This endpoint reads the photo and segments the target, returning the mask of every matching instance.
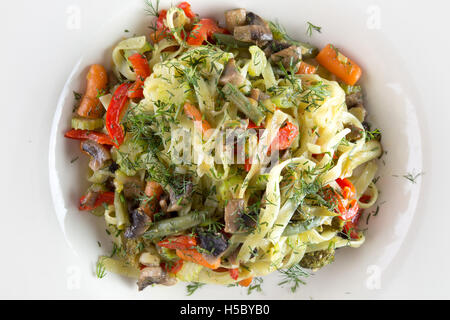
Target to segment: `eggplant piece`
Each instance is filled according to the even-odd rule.
[[[131,225],[125,230],[124,235],[127,238],[134,239],[132,238],[137,238],[144,234],[147,230],[151,221],[150,217],[146,215],[142,208],[137,208],[131,212]]]
[[[91,159],[89,163],[89,167],[94,171],[96,171],[104,167],[111,158],[109,150],[102,145],[94,141],[90,140],[86,140],[81,142],[81,150],[85,153],[89,155]]]
[[[219,233],[205,232],[199,232],[198,236],[199,242],[199,246],[207,251],[211,256],[217,257],[221,255],[228,247],[228,242],[225,238],[223,234]]]
[[[246,15],[247,17],[246,9],[242,8],[238,8],[238,9],[229,10],[225,12],[225,15],[226,27],[228,31],[233,32],[235,27],[238,26],[242,26],[246,24]]]
[[[137,281],[139,291],[141,291],[150,285],[155,284],[159,284],[169,286],[176,284],[177,281],[176,278],[170,277],[167,272],[163,270],[160,266],[153,266],[149,267],[144,267],[140,272],[138,283]]]
[[[235,86],[240,87],[245,82],[245,78],[240,74],[235,64],[235,60],[234,59],[230,59],[227,63],[221,76],[219,80],[219,84],[224,85],[228,83],[230,83],[234,85]]]

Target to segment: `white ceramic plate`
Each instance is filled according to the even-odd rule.
[[[226,288],[210,285],[201,289],[192,297],[201,299],[242,298],[276,299],[370,297],[383,285],[390,282],[401,269],[392,264],[402,246],[412,221],[415,217],[417,205],[426,195],[421,188],[421,178],[414,184],[399,176],[409,173],[418,173],[424,170],[424,143],[423,124],[419,121],[425,108],[412,72],[405,64],[401,53],[402,49],[392,42],[383,26],[383,15],[390,7],[373,5],[366,1],[337,2],[333,1],[235,1],[219,2],[192,0],[193,10],[203,16],[215,17],[223,21],[223,11],[235,7],[244,7],[270,20],[279,20],[294,38],[306,40],[320,47],[332,42],[362,67],[363,75],[361,82],[366,96],[370,122],[383,132],[382,144],[387,153],[379,164],[380,214],[370,219],[366,243],[359,249],[343,249],[338,252],[335,262],[306,279],[307,285],[292,293],[288,287],[281,287],[276,284],[281,281],[280,275],[274,274],[264,278],[263,292],[247,296],[244,288]],[[176,298],[185,299],[185,285],[181,284],[170,288],[150,288],[137,295],[134,281],[110,274],[100,282],[91,271],[99,254],[110,253],[103,220],[77,210],[77,202],[87,185],[85,177],[88,159],[79,153],[79,142],[66,140],[63,135],[69,128],[72,115],[73,99],[72,91],[83,91],[87,67],[93,63],[102,63],[110,67],[110,55],[112,46],[124,36],[130,36],[124,30],[137,34],[148,33],[149,18],[145,14],[143,1],[127,1],[127,6],[117,9],[114,15],[101,17],[104,21],[103,26],[94,34],[89,34],[82,56],[76,64],[62,91],[52,124],[50,144],[49,171],[52,196],[58,221],[70,248],[78,255],[83,271],[90,275],[87,280],[88,286],[95,281],[96,290],[113,291],[117,297],[136,297],[157,299]],[[322,27],[322,34],[315,33],[309,40],[305,33],[307,20]],[[167,7],[167,2],[162,1],[161,8]],[[89,5],[85,2],[81,8],[88,9]],[[98,248],[97,241],[102,242],[102,247]],[[70,163],[77,156],[79,161]]]

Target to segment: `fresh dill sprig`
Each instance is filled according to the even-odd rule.
[[[96,274],[97,278],[101,279],[105,277],[106,275],[106,269],[103,263],[103,259],[102,258],[98,260],[96,267]]]
[[[302,279],[310,276],[310,274],[305,271],[299,264],[297,264],[285,270],[279,270],[277,271],[283,275],[282,281],[277,284],[281,286],[286,285],[290,285],[290,289],[294,294],[300,285],[304,285],[307,283]]]
[[[307,23],[308,27],[306,33],[309,37],[311,37],[313,32],[313,31],[317,31],[317,32],[321,33],[321,27],[313,25],[312,23],[308,21]]]
[[[258,292],[262,292],[262,288],[261,286],[263,282],[263,279],[260,277],[255,277],[252,282],[248,288],[247,294],[249,295],[255,291]]]
[[[415,184],[417,183],[417,179],[424,174],[423,172],[415,173],[414,174],[414,170],[412,173],[408,173],[404,175],[400,176],[408,180],[412,183]],[[395,177],[400,177],[397,175],[392,175]]]
[[[187,294],[189,296],[191,296],[196,290],[205,285],[205,283],[193,282],[186,286]]]
[[[368,130],[365,131],[366,137],[366,142],[373,140],[380,140],[381,138],[381,133],[379,129],[376,129],[372,131]]]
[[[155,17],[159,17],[159,4],[160,0],[156,0],[154,5],[152,0],[145,0],[146,7],[145,11],[146,11],[148,15]]]

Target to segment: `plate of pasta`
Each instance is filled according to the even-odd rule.
[[[314,284],[323,276],[328,281],[361,265],[353,252],[367,252],[359,256],[363,266],[358,287],[364,287],[367,267],[386,268],[398,249],[412,214],[403,223],[405,229],[389,242],[382,234],[389,231],[378,218],[372,218],[374,234],[368,218],[378,216],[382,204],[402,191],[389,184],[398,175],[420,166],[420,155],[407,164],[408,152],[391,160],[387,152],[404,139],[407,146],[413,137],[399,134],[396,141],[389,140],[395,131],[387,122],[401,116],[402,108],[388,114],[380,105],[386,97],[377,90],[376,62],[367,63],[353,48],[334,44],[333,34],[326,36],[325,27],[304,20],[306,32],[291,32],[267,11],[251,5],[247,8],[191,2],[171,4],[148,1],[114,19],[116,27],[130,17],[140,21],[132,31],[102,31],[104,35],[75,68],[61,96],[52,131],[51,179],[53,196],[60,223],[71,246],[94,262],[94,278],[124,277],[130,287],[145,292],[167,292],[186,282],[189,294],[205,285],[233,290],[259,291],[267,278],[293,294],[309,275],[314,274]],[[416,191],[409,189],[403,203],[393,210],[413,212]],[[391,99],[407,111],[408,103],[402,102],[402,89],[393,83],[383,82],[399,97]],[[410,177],[415,183],[421,172],[413,172]],[[420,151],[420,139],[416,139],[414,147]],[[336,286],[343,290],[342,281],[336,279]],[[383,244],[391,250],[374,249]]]

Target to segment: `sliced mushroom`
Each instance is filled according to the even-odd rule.
[[[240,74],[235,64],[235,60],[234,59],[230,59],[227,63],[221,76],[219,80],[220,85],[225,85],[226,83],[230,83],[237,87],[240,87],[245,82],[245,78]]]
[[[246,24],[246,10],[242,8],[238,8],[240,9],[235,9],[226,11],[225,14],[226,25],[227,29],[231,32],[233,32],[235,27],[238,26],[242,26]]]
[[[89,163],[89,167],[94,171],[96,171],[102,168],[107,164],[106,162],[112,158],[108,149],[94,141],[90,140],[86,140],[81,142],[81,150],[85,153],[89,155],[91,159]]]
[[[346,96],[346,104],[349,109],[357,104],[363,104],[363,99],[362,92],[360,91],[347,95]]]
[[[126,181],[123,184],[123,192],[125,197],[128,198],[135,198],[142,194],[144,186],[144,182],[138,177],[127,177]]]
[[[251,25],[258,25],[264,27],[268,34],[269,32],[272,38],[272,33],[268,24],[265,20],[258,15],[252,12],[248,12],[246,15],[246,24]]]
[[[251,98],[256,101],[263,101],[270,98],[271,97],[260,90],[256,88],[252,88],[250,92],[250,98]]]
[[[235,27],[233,35],[237,40],[245,42],[252,42],[257,44],[261,46],[267,42],[265,41],[271,41],[273,38],[272,33],[263,26],[259,25],[247,25],[243,26]]]
[[[274,53],[278,52],[291,46],[292,45],[285,41],[283,41],[273,40],[268,43],[263,50],[267,58],[268,57],[269,57]]]
[[[137,208],[131,212],[130,219],[131,217],[131,225],[125,230],[124,235],[127,238],[136,238],[142,236],[148,228],[151,221],[150,217],[149,216],[145,214],[144,210],[141,208]]]
[[[168,198],[167,194],[163,194],[161,197],[160,201],[159,202],[160,207],[162,212],[166,213],[168,208],[168,204],[169,196]]]
[[[167,186],[168,192],[169,192],[170,204],[167,209],[167,212],[173,212],[181,210],[183,207],[189,203],[189,199],[191,196],[193,192],[193,183],[189,181],[186,182],[184,182],[183,190],[179,191],[173,190],[175,189],[171,186]]]
[[[153,266],[149,267],[144,267],[140,272],[138,283],[137,281],[139,291],[141,291],[150,285],[155,284],[159,284],[169,286],[176,284],[177,281],[176,278],[170,277],[167,272],[164,271],[161,267],[157,266]]]
[[[205,232],[199,232],[198,236],[199,242],[199,246],[207,251],[211,256],[217,257],[221,255],[228,247],[228,242],[225,238],[223,234],[219,233]]]
[[[270,59],[277,65],[280,61],[287,70],[291,67],[295,67],[299,62],[301,58],[301,48],[297,46],[290,46],[287,48],[282,50],[271,55]]]
[[[343,127],[348,128],[351,130],[346,136],[346,139],[351,142],[354,142],[362,138],[364,130],[352,124],[347,124]]]
[[[255,224],[255,219],[251,216],[245,212],[244,205],[244,199],[233,199],[229,200],[225,208],[225,227],[224,231],[228,233],[243,233],[248,231],[249,229],[254,228]]]

